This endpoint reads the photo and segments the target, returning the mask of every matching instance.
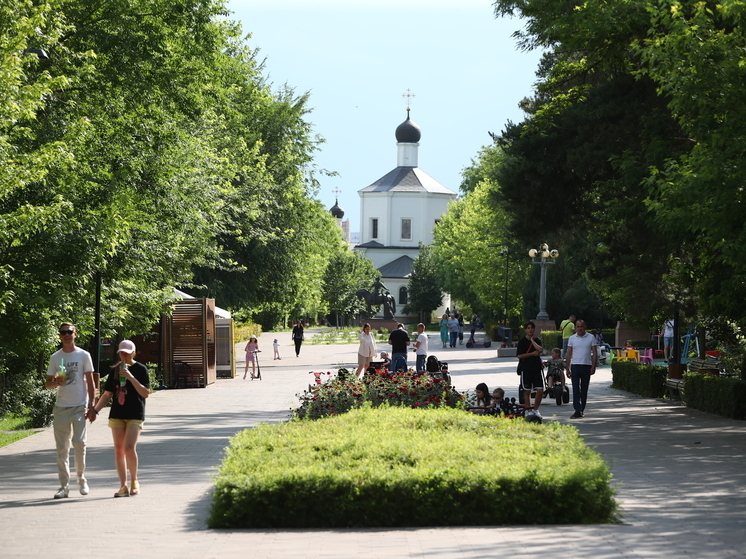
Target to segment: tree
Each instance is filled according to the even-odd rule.
[[[322,291],[322,296],[329,310],[329,314],[333,316],[335,324],[339,326],[342,319],[348,319],[367,310],[365,301],[356,296],[357,290],[370,287],[371,278],[377,276],[377,271],[371,261],[358,252],[345,249],[334,255],[328,262],[323,280]]]
[[[0,262],[0,369],[6,368],[19,378],[40,367],[56,342],[52,328],[64,319],[77,323],[82,341],[92,329],[96,282],[102,282],[102,328],[104,336],[147,332],[177,287],[203,283],[199,271],[219,270],[224,294],[235,288],[245,294],[258,287],[258,296],[236,297],[237,306],[253,306],[255,310],[278,308],[283,312],[322,312],[320,285],[327,259],[341,242],[327,213],[313,198],[312,157],[317,141],[305,119],[307,96],[295,96],[289,88],[274,94],[262,76],[262,68],[244,42],[240,26],[226,19],[223,0],[133,0],[103,3],[90,0],[0,0],[0,224],[3,257]],[[46,49],[49,59],[21,55],[26,47]]]
[[[509,290],[509,314],[515,316],[521,313],[520,296],[521,288],[528,271],[527,261],[513,257],[519,250],[509,237],[507,230],[508,216],[496,201],[495,191],[499,188],[494,181],[484,176],[477,162],[469,172],[477,185],[461,199],[450,204],[448,213],[444,215],[434,232],[433,254],[443,290],[484,317],[499,316],[505,302],[504,293],[506,284]],[[499,151],[484,151],[482,158],[494,155],[499,156]],[[509,257],[509,266],[505,265]]]
[[[443,297],[443,292],[440,284],[438,267],[431,248],[420,243],[418,256],[414,261],[407,288],[408,298],[407,304],[404,310],[404,314],[410,314],[414,311],[419,314],[421,322],[428,323],[432,312],[441,306]]]

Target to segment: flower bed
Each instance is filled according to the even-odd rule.
[[[389,373],[383,369],[372,375],[367,375],[363,381],[345,375],[341,375],[299,395],[300,405],[294,411],[294,417],[300,419],[314,419],[344,413],[360,407],[368,401],[374,408],[382,405],[401,406],[414,408],[463,407],[464,397],[442,379],[433,377],[427,374],[419,375],[413,372]]]

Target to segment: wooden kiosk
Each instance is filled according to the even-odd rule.
[[[216,360],[216,331],[215,300],[210,298],[174,300],[172,315],[162,317],[162,347],[164,382],[167,387],[190,388],[203,388],[215,382],[217,377]]]

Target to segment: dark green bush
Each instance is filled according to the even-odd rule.
[[[29,395],[28,406],[26,413],[30,418],[31,427],[35,428],[46,427],[52,423],[53,415],[53,410],[56,400],[56,391],[43,388],[38,388]]]
[[[708,374],[686,373],[684,377],[684,391],[686,395],[686,405],[691,408],[733,419],[746,420],[746,381],[738,378],[730,378]]]
[[[639,364],[632,361],[619,361],[615,360],[612,364],[612,387],[650,398],[662,398],[667,394],[665,382],[668,374],[667,368],[648,365]]]
[[[613,521],[616,508],[609,469],[600,457],[585,445],[574,427],[557,423],[539,424],[496,417],[476,416],[465,411],[445,408],[416,410],[400,407],[376,408],[368,407],[314,421],[298,421],[246,430],[233,437],[215,484],[209,527],[214,528],[306,528],[444,526],[593,523]]]

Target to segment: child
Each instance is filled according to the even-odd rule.
[[[279,354],[279,346],[278,339],[274,339],[273,343],[274,355],[274,360],[281,360],[281,358]]]
[[[498,412],[501,408],[502,404],[504,400],[504,390],[501,388],[497,388],[493,390],[492,399],[493,406]]]
[[[547,385],[550,389],[558,380],[561,382],[564,390],[565,378],[564,372],[565,370],[565,361],[561,357],[561,351],[558,347],[551,350],[551,358],[544,363],[548,366],[546,379]]]
[[[383,351],[380,354],[381,359],[383,363],[382,368],[387,369],[388,369],[389,364],[391,363],[391,359],[389,357],[387,352]]]

